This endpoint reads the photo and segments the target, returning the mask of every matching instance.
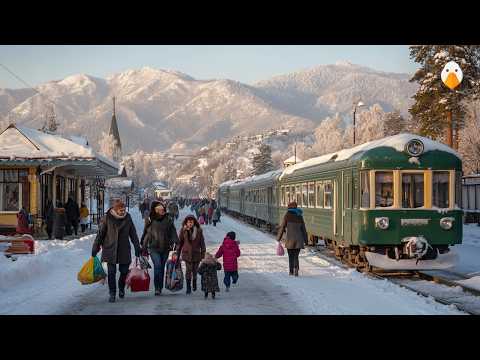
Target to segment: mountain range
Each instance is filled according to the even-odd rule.
[[[238,135],[252,134],[266,129],[277,128],[290,128],[313,129],[326,117],[338,113],[350,119],[353,101],[360,99],[367,105],[380,104],[385,111],[397,109],[406,115],[417,86],[409,81],[410,75],[383,72],[345,62],[329,65],[323,65],[292,73],[278,76],[249,85],[228,79],[212,80],[199,80],[178,71],[154,69],[149,67],[117,73],[104,79],[82,74],[73,75],[60,80],[47,82],[32,89],[0,89],[0,118],[5,123],[13,121],[19,124],[35,128],[42,127],[50,98],[54,103],[60,133],[86,136],[92,145],[97,143],[103,131],[108,131],[112,112],[112,96],[116,97],[117,119],[125,154],[136,150],[151,151],[173,150],[178,151],[197,149],[215,140],[225,140]]]

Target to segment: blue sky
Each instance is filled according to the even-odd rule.
[[[34,46],[22,45],[20,46],[0,46],[0,62],[8,67],[26,81],[34,86],[47,81],[61,79],[71,74],[83,73],[99,77],[104,77],[120,71],[148,66],[156,68],[178,70],[198,79],[211,79],[228,78],[249,84],[277,75],[295,71],[323,64],[330,64],[342,60],[388,72],[414,73],[416,64],[410,60],[408,46],[396,45],[286,45],[178,45],[146,46],[128,45],[102,46],[98,45],[86,46],[71,45],[67,46]],[[0,67],[0,88],[21,88],[25,86]]]

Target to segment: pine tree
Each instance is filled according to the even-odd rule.
[[[385,114],[384,127],[384,136],[391,136],[399,134],[407,130],[407,122],[403,117],[398,110],[394,110],[393,112],[389,112]]]
[[[271,147],[265,144],[261,144],[259,148],[259,152],[254,155],[252,163],[253,166],[252,175],[260,175],[268,172],[274,170],[273,162],[271,154]]]
[[[447,112],[451,113],[457,129],[462,129],[465,111],[462,101],[471,97],[476,97],[478,93],[478,87],[480,83],[480,72],[479,68],[480,54],[480,47],[476,45],[417,45],[410,47],[410,57],[421,65],[410,81],[419,83],[420,87],[414,97],[415,102],[409,110],[412,115],[419,123],[420,134],[436,139],[443,135],[447,126]],[[453,91],[446,87],[441,80],[441,72],[446,63],[454,61],[461,67],[463,74],[463,80],[459,87]]]

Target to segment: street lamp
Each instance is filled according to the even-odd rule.
[[[354,103],[353,120],[353,145],[355,145],[355,141],[356,127],[356,116],[355,118],[357,108],[364,106],[366,105],[361,101],[357,101],[359,102]]]

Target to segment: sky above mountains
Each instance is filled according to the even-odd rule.
[[[104,46],[100,45],[83,46],[75,45],[61,46],[20,45],[16,46],[0,46],[0,62],[33,86],[52,80],[59,80],[73,74],[83,73],[104,78],[112,74],[133,68],[139,68],[145,66],[176,70],[186,73],[198,79],[220,79],[227,78],[250,84],[270,77],[324,64],[333,64],[339,61],[347,61],[386,72],[413,73],[416,69],[416,64],[410,59],[408,46],[404,45],[252,45],[152,45],[145,46],[129,45]],[[24,84],[0,67],[0,88],[26,88]]]

